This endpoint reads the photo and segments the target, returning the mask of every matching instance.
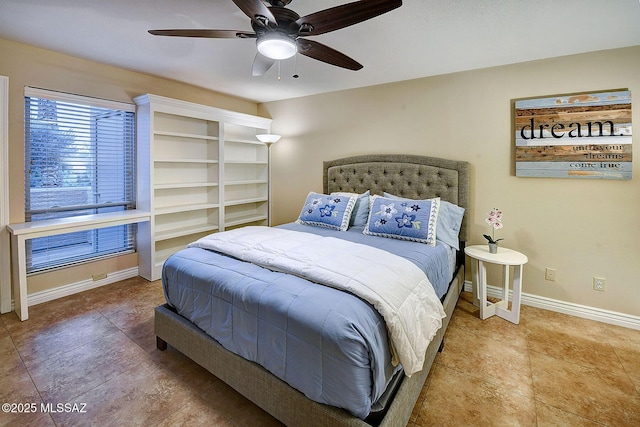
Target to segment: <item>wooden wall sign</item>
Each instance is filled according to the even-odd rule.
[[[614,179],[632,179],[632,123],[631,92],[627,90],[557,96],[533,99],[515,100],[516,176],[525,177],[581,178]]]

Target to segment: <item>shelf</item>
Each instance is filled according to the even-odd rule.
[[[211,164],[218,164],[219,162],[218,160],[198,159],[190,159],[170,158],[157,158],[153,160],[156,163],[188,163]]]
[[[244,199],[225,201],[224,206],[233,206],[254,203],[266,202],[268,200],[267,197],[261,197],[257,198],[254,198]]]
[[[212,224],[208,224],[206,225],[195,226],[185,227],[178,227],[168,231],[156,232],[155,235],[155,241],[161,241],[194,234],[203,233],[208,233],[219,230],[219,226]]]
[[[240,225],[261,221],[267,220],[267,215],[251,215],[253,216],[237,217],[232,219],[224,222],[226,227],[234,227]]]
[[[155,265],[154,266],[154,274],[161,278],[161,274],[166,258],[172,254],[165,250],[166,254],[161,253],[163,252],[158,252],[157,255],[160,259],[156,261]]]
[[[181,205],[162,208],[156,208],[154,213],[157,217],[157,215],[163,215],[182,212],[211,209],[219,208],[219,204],[195,204],[193,205]]]
[[[267,165],[268,163],[269,162],[265,161],[245,160],[225,160],[224,163],[227,164],[240,164],[259,165]]]
[[[218,141],[220,137],[214,136],[205,135],[186,133],[181,132],[161,131],[154,131],[154,135],[160,136],[164,136],[182,138],[197,139],[214,141]]]
[[[234,138],[226,139],[225,137],[225,143],[234,143],[247,144],[263,145],[265,144],[256,139],[248,139]]]
[[[137,107],[137,134],[138,204],[151,212],[150,222],[138,228],[139,274],[149,280],[156,280],[161,277],[162,266],[165,259],[199,238],[217,231],[252,223],[266,224],[268,220],[268,147],[255,138],[257,134],[270,132],[271,119],[145,93],[133,99]]]
[[[218,187],[219,185],[218,183],[208,182],[197,182],[195,183],[178,183],[160,184],[156,184],[154,187],[155,190],[169,189],[192,188],[214,187]]]
[[[156,259],[155,257],[154,265],[155,269],[154,274],[158,274],[158,278],[161,278],[161,273],[164,262],[167,258],[179,250],[186,248],[186,244],[184,245],[177,245],[176,247],[156,248],[155,253]],[[162,244],[165,241],[160,241],[156,243]]]
[[[265,180],[237,180],[235,181],[227,181],[223,184],[226,186],[242,185],[261,184],[265,184],[269,183]]]

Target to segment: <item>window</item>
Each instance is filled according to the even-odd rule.
[[[26,87],[25,92],[25,221],[35,221],[135,209],[135,117],[133,105]],[[132,224],[27,240],[27,272],[31,273],[135,250],[135,225]]]

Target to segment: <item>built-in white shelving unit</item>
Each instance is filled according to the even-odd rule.
[[[268,225],[268,148],[256,139],[256,134],[269,132],[271,123],[269,119],[154,95],[146,94],[135,98],[137,109],[138,169],[138,208],[152,212],[151,222],[139,225],[138,233],[139,274],[149,280],[160,279],[163,262],[172,254],[206,234],[248,224]]]

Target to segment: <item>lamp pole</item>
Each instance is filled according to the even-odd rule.
[[[278,141],[281,137],[280,135],[270,134],[259,134],[255,137],[262,142],[267,146],[268,154],[268,174],[267,181],[268,179],[267,188],[268,192],[267,197],[268,199],[267,204],[268,226],[271,226],[271,150],[271,146]]]

